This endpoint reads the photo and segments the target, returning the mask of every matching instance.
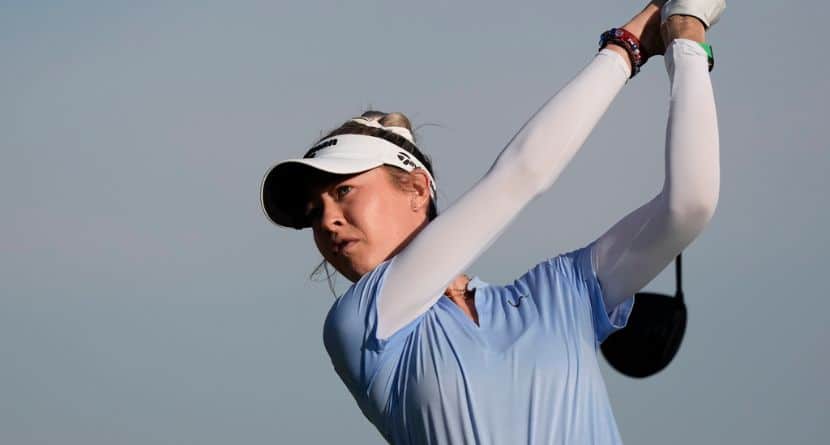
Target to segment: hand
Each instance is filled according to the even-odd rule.
[[[652,0],[647,4],[645,8],[622,27],[639,38],[643,55],[643,64],[649,58],[655,55],[660,55],[664,54],[666,45],[664,44],[660,25],[660,10],[667,0]]]
[[[676,38],[681,38],[701,42],[705,42],[705,31],[718,22],[726,7],[726,0],[671,0],[662,7],[663,23],[661,30],[663,39],[667,45]]]
[[[660,11],[666,0],[652,0],[646,5],[644,9],[637,14],[625,24],[621,27],[630,32],[640,40],[643,64],[652,56],[657,55],[662,55],[665,51],[665,45],[660,31]],[[617,45],[611,43],[606,47],[620,54],[624,60],[628,63],[630,69],[630,62],[628,54],[625,49]]]

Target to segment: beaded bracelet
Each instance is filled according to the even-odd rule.
[[[641,67],[644,62],[639,39],[630,32],[621,28],[612,28],[600,34],[599,49],[603,49],[609,43],[614,43],[624,48],[628,52],[632,67],[630,78],[632,78],[639,73]]]

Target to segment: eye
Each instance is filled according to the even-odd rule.
[[[348,185],[342,185],[337,187],[335,191],[335,195],[338,199],[342,199],[345,195],[349,193],[353,187]]]

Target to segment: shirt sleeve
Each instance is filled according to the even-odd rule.
[[[588,245],[564,255],[575,270],[574,278],[584,283],[590,305],[594,331],[597,343],[602,343],[611,333],[624,327],[627,323],[634,305],[634,295],[630,294],[621,299],[621,303],[611,308],[606,307],[606,297],[601,284],[598,279],[594,262],[592,258],[596,240]]]
[[[406,337],[423,317],[417,318],[388,338],[380,339],[377,335],[377,297],[384,284],[390,262],[388,259],[365,274],[340,297],[335,302],[329,311],[324,324],[323,333],[324,345],[336,372],[355,398],[363,410],[368,409],[364,404],[366,390],[370,385],[382,361],[386,359],[385,351],[393,344]]]
[[[597,277],[591,257],[596,241],[586,246],[548,259],[537,264],[513,283],[519,293],[530,296],[534,301],[544,322],[558,326],[564,336],[574,336],[594,340],[594,344],[598,345],[612,333],[626,326],[634,304],[634,296],[630,295],[614,308],[606,307],[604,291]]]

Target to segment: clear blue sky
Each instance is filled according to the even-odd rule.
[[[332,300],[326,285],[307,280],[320,259],[307,232],[277,229],[266,221],[258,206],[258,190],[263,173],[274,161],[301,154],[319,134],[369,107],[407,113],[420,128],[416,133],[436,163],[442,209],[473,185],[523,122],[592,57],[600,31],[623,22],[642,6],[640,2],[445,1],[414,2],[220,2],[0,1],[0,366],[0,444],[75,444],[382,443],[335,375],[321,344],[322,320]],[[830,219],[827,140],[830,62],[825,54],[827,2],[734,1],[710,35],[717,61],[713,77],[721,130],[721,191],[718,209],[709,227],[683,255],[690,326],[678,358],[666,371],[648,380],[631,380],[603,369],[623,439],[629,444],[814,443],[830,436],[827,275]],[[588,244],[625,214],[655,196],[662,184],[668,80],[659,57],[628,85],[550,192],[536,200],[469,272],[491,283],[508,282],[543,259]],[[670,267],[646,288],[671,293],[674,273]]]

